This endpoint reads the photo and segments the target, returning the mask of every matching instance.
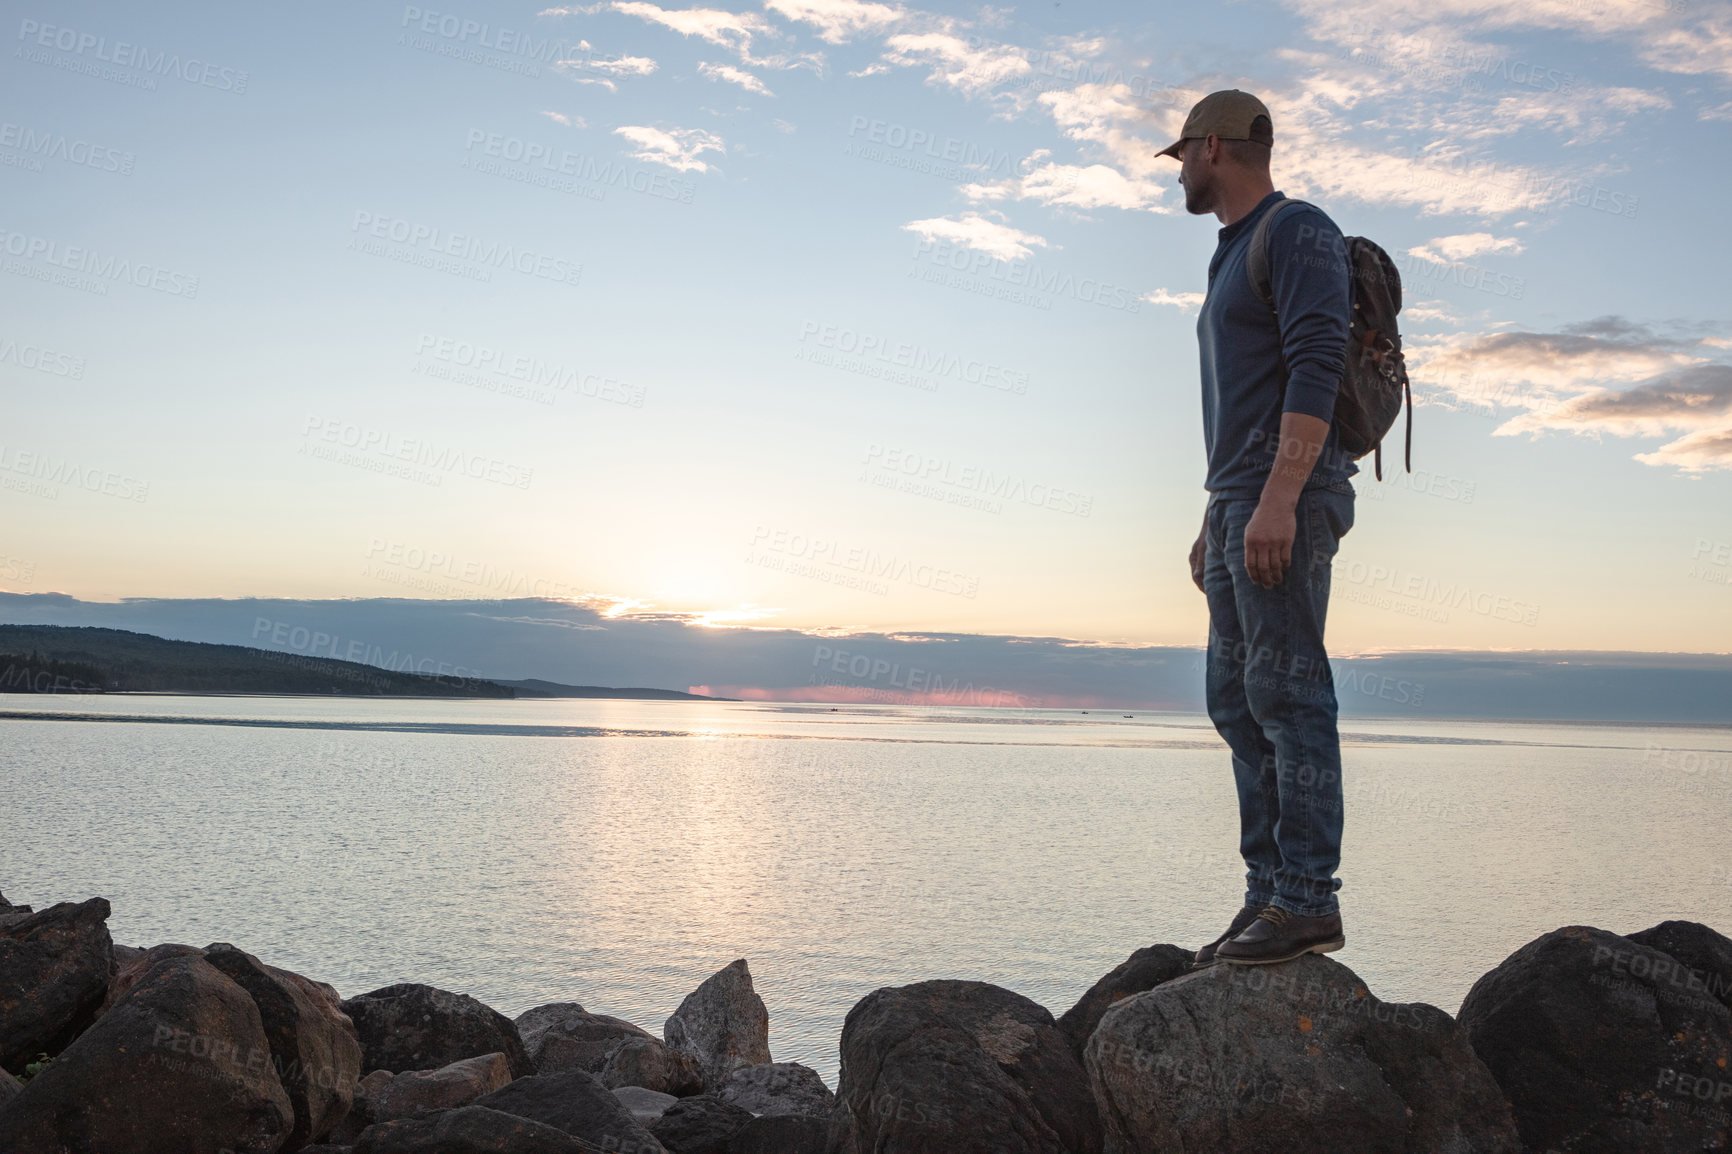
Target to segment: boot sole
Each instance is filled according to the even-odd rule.
[[[1309,945],[1294,951],[1277,956],[1246,958],[1236,957],[1216,952],[1211,963],[1238,965],[1268,965],[1291,961],[1310,953],[1325,954],[1336,951],[1344,947],[1345,941],[1344,937]]]

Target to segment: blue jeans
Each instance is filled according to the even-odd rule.
[[[1231,751],[1241,816],[1241,853],[1247,865],[1246,905],[1274,905],[1299,915],[1314,916],[1335,912],[1343,816],[1343,795],[1335,692],[1323,640],[1332,562],[1340,539],[1354,522],[1354,495],[1344,483],[1341,490],[1307,489],[1299,497],[1291,565],[1282,583],[1269,590],[1252,582],[1244,565],[1243,535],[1258,501],[1212,496],[1207,511],[1204,585],[1211,618],[1205,693],[1209,715]]]

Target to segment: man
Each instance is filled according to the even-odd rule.
[[[1241,852],[1248,870],[1244,906],[1223,935],[1197,953],[1196,963],[1269,964],[1344,945],[1337,895],[1343,797],[1334,689],[1323,638],[1332,559],[1354,516],[1353,463],[1338,451],[1332,420],[1351,316],[1351,281],[1340,231],[1321,210],[1300,203],[1281,208],[1266,231],[1268,300],[1254,290],[1246,262],[1261,219],[1286,200],[1271,182],[1272,120],[1262,101],[1236,89],[1209,94],[1191,110],[1178,141],[1161,153],[1178,159],[1188,212],[1215,215],[1223,224],[1198,322],[1209,498],[1201,531],[1190,553],[1192,577],[1207,598],[1211,622],[1205,691],[1210,717],[1231,751],[1241,817]]]

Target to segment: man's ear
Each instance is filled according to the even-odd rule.
[[[1218,163],[1222,150],[1222,144],[1220,138],[1214,134],[1209,134],[1204,140],[1204,157],[1212,165]]]

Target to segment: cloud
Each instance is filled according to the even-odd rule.
[[[1140,299],[1152,304],[1174,306],[1189,314],[1196,314],[1205,298],[1205,294],[1197,292],[1171,292],[1165,288],[1158,288],[1153,291],[1142,295]]]
[[[1525,246],[1519,239],[1512,237],[1498,238],[1485,231],[1434,238],[1422,245],[1407,249],[1409,255],[1436,263],[1452,263],[1480,255],[1506,253],[1514,255],[1524,252]]]
[[[563,126],[582,129],[587,127],[587,122],[582,116],[574,115],[569,115],[555,111],[547,110],[541,110],[541,115]]]
[[[983,44],[976,38],[965,38],[948,31],[894,34],[887,39],[884,58],[889,64],[931,68],[927,83],[949,87],[969,96],[989,95],[1006,82],[1029,74],[1033,69],[1022,52],[1013,46],[1002,44]]]
[[[1007,261],[1025,258],[1031,255],[1033,247],[1047,247],[1048,243],[1045,238],[1016,229],[1006,224],[974,212],[967,212],[960,219],[936,218],[911,222],[903,226],[904,230],[914,232],[927,241],[945,241],[989,255],[995,259]]]
[[[747,91],[767,96],[774,95],[756,75],[730,65],[701,62],[698,67],[699,73],[708,79],[725,81],[738,85]]]
[[[1732,365],[1709,363],[1692,365],[1622,390],[1594,388],[1543,412],[1524,414],[1507,423],[1503,431],[1514,433],[1544,430],[1604,432],[1619,436],[1653,436],[1682,431],[1732,428]]]
[[[842,44],[856,34],[875,32],[891,27],[905,19],[908,14],[901,8],[868,0],[766,0],[765,7],[789,20],[810,24],[816,27],[819,38],[830,44]]]
[[[1649,453],[1636,454],[1634,459],[1651,466],[1673,466],[1696,475],[1711,470],[1732,470],[1732,427],[1690,434]]]
[[[1082,166],[1049,163],[1034,168],[1025,174],[1000,181],[963,186],[962,192],[973,202],[1007,199],[1033,200],[1043,204],[1086,209],[1105,207],[1166,213],[1169,209],[1157,203],[1166,189],[1152,180],[1130,178],[1115,168],[1102,164]]]
[[[664,9],[646,0],[614,0],[611,6],[615,11],[665,26],[688,37],[695,36],[710,43],[736,51],[743,57],[748,56],[754,35],[761,34],[775,35],[775,27],[762,17],[752,13],[735,13],[720,9],[700,8],[677,10]]]
[[[622,57],[617,59],[607,60],[592,59],[583,63],[582,68],[612,76],[640,76],[652,74],[658,67],[656,60],[645,57]]]
[[[705,152],[725,153],[727,147],[721,138],[704,130],[675,128],[666,130],[648,126],[623,126],[613,130],[639,147],[631,154],[635,159],[663,165],[681,172],[694,171],[702,173],[709,171],[711,165],[698,158]]]

